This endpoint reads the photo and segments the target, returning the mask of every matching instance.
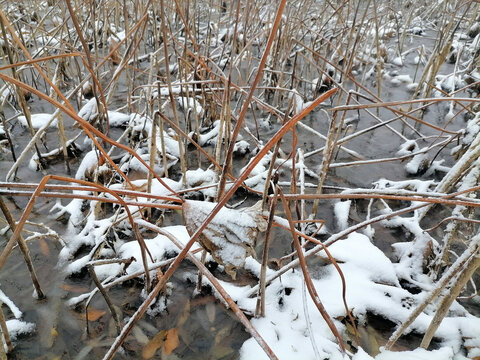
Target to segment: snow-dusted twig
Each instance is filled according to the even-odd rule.
[[[389,339],[386,345],[386,349],[391,349],[396,342],[405,331],[430,303],[434,301],[439,296],[441,292],[450,282],[453,278],[461,272],[464,267],[476,257],[480,241],[480,235],[476,235],[472,240],[470,245],[443,276],[437,283],[436,285],[419,305],[415,309],[411,314],[407,320],[403,322],[401,326],[396,329]]]

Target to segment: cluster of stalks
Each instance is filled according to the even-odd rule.
[[[394,333],[386,346],[390,349],[426,306],[439,298],[437,312],[420,345],[426,349],[451,304],[461,293],[479,265],[479,234],[464,235],[465,250],[451,263],[451,247],[465,222],[476,229],[475,210],[480,204],[475,195],[478,189],[480,134],[464,146],[459,159],[432,191],[339,188],[329,176],[338,169],[397,163],[424,154],[432,156],[429,164],[463,134],[461,130],[451,130],[451,119],[442,124],[433,124],[423,118],[428,108],[448,104],[459,113],[475,116],[474,105],[480,100],[465,95],[478,81],[439,97],[431,97],[436,77],[450,50],[454,33],[475,23],[479,7],[475,1],[423,4],[423,14],[416,5],[375,1],[292,1],[138,1],[103,0],[95,2],[69,1],[23,2],[23,12],[14,12],[10,5],[0,8],[2,94],[0,110],[5,138],[14,163],[0,184],[0,207],[12,233],[0,253],[0,270],[17,244],[22,252],[39,299],[45,298],[22,231],[38,198],[77,199],[120,205],[142,251],[147,298],[125,325],[117,316],[107,289],[128,279],[124,276],[106,285],[96,278],[94,267],[103,262],[93,259],[88,271],[109,306],[119,334],[103,359],[112,359],[134,326],[165,287],[174,272],[185,259],[190,259],[218,292],[271,359],[278,358],[216,278],[190,250],[203,231],[240,188],[262,199],[268,225],[263,249],[262,270],[258,285],[250,293],[258,297],[257,316],[265,315],[265,289],[275,278],[300,265],[309,294],[336,338],[342,351],[346,351],[345,341],[319,299],[309,273],[307,259],[323,250],[338,270],[343,285],[346,314],[355,328],[355,323],[345,299],[345,280],[334,258],[328,253],[328,246],[355,231],[371,227],[387,219],[416,212],[419,222],[426,218],[434,207],[453,208],[450,215],[428,231],[445,228],[432,260],[422,266],[436,284],[426,299]],[[185,182],[187,170],[208,165],[216,171],[216,206],[185,246],[150,221],[148,208],[181,210],[185,194],[199,189],[172,190],[163,179],[172,173]],[[415,73],[418,85],[411,100],[384,101],[384,68],[392,57],[408,55],[408,24],[421,15],[439,28],[427,63]],[[38,184],[15,182],[16,173],[33,151],[43,172],[49,173],[49,160],[42,151],[41,140],[49,128],[49,123],[37,130],[33,127],[28,95],[53,108],[52,120],[58,120],[58,144],[66,175],[47,174]],[[320,242],[311,228],[321,221],[319,208],[329,200],[369,200],[368,217]],[[128,139],[128,129],[116,140],[110,136],[109,109],[115,106],[126,113],[136,112],[152,119],[149,161],[139,155],[135,141]],[[115,175],[101,182],[98,176],[89,181],[72,178],[69,144],[80,135],[89,138],[98,154],[98,166],[106,164]],[[416,138],[428,144],[405,155],[366,159],[352,144],[360,137],[373,135],[384,130],[400,144]],[[272,276],[266,277],[272,226],[282,226],[273,215],[281,202],[295,250]],[[167,269],[153,281],[147,259],[149,255],[142,234],[146,229],[169,237],[179,248],[178,256],[155,266]],[[116,160],[118,153],[137,159],[147,170],[147,193],[138,190]],[[234,150],[242,131],[258,149],[241,173],[235,170]],[[31,138],[19,155],[16,151],[15,141],[9,130],[19,114],[25,115]],[[271,158],[263,191],[253,190],[245,184],[253,170],[269,154]],[[179,166],[170,171],[163,132],[172,128],[178,142]],[[3,199],[3,195],[31,197],[19,220],[15,221]],[[213,150],[203,147],[198,138],[215,120],[220,120],[219,132]],[[77,114],[87,93],[96,102],[97,118],[86,120]],[[298,140],[299,131],[312,135],[324,145],[307,153]],[[324,125],[321,130],[301,122],[321,105]],[[260,117],[279,123],[273,136],[262,137]],[[168,196],[158,196],[150,192],[154,178],[171,192]],[[347,121],[352,114],[373,124],[356,128]],[[111,190],[108,185],[116,178],[125,185],[125,190]],[[0,316],[5,343],[11,347],[4,319]],[[289,187],[278,176],[285,169],[289,169]],[[309,165],[321,156],[319,171],[309,171]],[[377,78],[367,80],[364,75],[373,68]],[[178,106],[180,102],[201,104],[202,114],[197,106]],[[157,151],[156,135],[160,134],[162,151]],[[472,69],[478,65],[478,56],[470,60]],[[72,121],[80,130],[68,130]],[[163,176],[153,169],[161,164]],[[306,176],[314,178],[316,184],[307,183]],[[374,81],[375,91],[365,83]],[[282,150],[283,138],[289,146]],[[119,101],[119,91],[126,95]],[[389,208],[407,203],[403,208]],[[456,186],[467,179],[462,188]],[[376,209],[379,215],[370,216]]]

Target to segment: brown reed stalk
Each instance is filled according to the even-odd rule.
[[[210,282],[238,318],[245,328],[256,341],[270,359],[278,359],[273,351],[258,332],[228,293],[221,285],[219,281],[215,278],[202,262],[197,259],[189,250],[186,254],[188,258]],[[169,238],[177,247],[183,251],[182,244],[170,233],[152,224],[142,221],[138,223],[156,232]],[[142,316],[138,310],[131,319],[139,320],[137,319]],[[103,359],[106,360],[110,358],[110,356],[108,352]],[[144,303],[145,304],[149,298],[154,298],[151,293]],[[147,303],[150,304],[151,300]]]
[[[186,256],[188,252],[203,231],[215,216],[225,205],[258,163],[267,153],[296,123],[307,115],[319,104],[334,94],[337,90],[335,87],[319,97],[308,107],[285,123],[255,156],[243,172],[217,204],[212,211],[206,218],[202,225],[197,229],[183,249],[177,256],[172,264],[171,264],[150,294],[149,299],[152,301],[170,278]],[[134,321],[131,325],[124,327],[121,333],[117,338],[104,358],[106,360],[111,359],[124,341],[134,325]],[[138,318],[142,316],[150,305],[150,302],[145,302],[138,310]]]
[[[235,143],[241,128],[242,128],[244,119],[250,105],[253,94],[259,82],[260,82],[265,65],[278,30],[280,26],[282,16],[284,8],[285,8],[286,0],[281,0],[276,14],[275,19],[268,38],[256,75],[253,81],[249,92],[237,119],[237,121],[230,139],[230,143],[226,155],[223,166],[223,172],[220,181],[218,193],[218,197],[221,198],[225,189],[225,185],[228,172],[231,172],[231,167]]]
[[[94,265],[90,264],[87,267],[91,277],[100,292],[104,298],[110,311],[116,327],[117,333],[120,333],[121,329],[121,324],[114,306],[110,298],[106,289],[105,289],[95,273]],[[87,328],[87,334],[88,332],[88,312],[86,306],[85,310],[86,312]]]
[[[6,322],[2,307],[4,303],[0,302],[0,326],[2,334],[3,339],[7,348],[8,353],[12,353],[14,349]],[[4,348],[3,341],[0,341],[1,348],[3,353],[4,359],[7,359]]]
[[[266,273],[268,265],[269,252],[271,241],[272,229],[277,200],[278,188],[277,184],[278,180],[278,175],[273,179],[272,183],[274,187],[274,196],[271,200],[269,208],[269,214],[267,222],[267,227],[265,235],[261,266],[257,299],[255,314],[255,316],[260,317],[265,317],[266,286]]]
[[[345,353],[346,349],[342,338],[332,319],[323,305],[313,283],[308,270],[306,260],[301,246],[298,237],[295,232],[294,222],[289,207],[289,205],[284,196],[283,191],[279,188],[278,192],[281,198],[286,217],[289,223],[299,263],[301,267],[303,275],[303,278],[305,282],[311,298],[317,308],[330,329],[330,330],[337,340],[342,352]]]
[[[113,191],[101,185],[92,183],[87,181],[52,175],[47,175],[42,180],[31,197],[13,234],[0,254],[0,270],[2,269],[13,247],[18,240],[24,225],[36,201],[36,199],[44,188],[46,183],[51,180],[54,180],[68,182],[72,182],[89,186],[93,186],[101,191],[109,193],[117,199],[123,206],[128,216],[128,218],[140,247],[143,265],[145,270],[145,278],[146,288],[150,289],[150,279],[147,260],[147,252],[153,262],[153,259],[138,229],[133,220],[133,217],[128,207],[122,199]]]

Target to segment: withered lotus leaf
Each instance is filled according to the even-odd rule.
[[[265,231],[267,226],[266,222],[261,215],[260,203],[248,208],[237,209],[222,208],[198,238],[199,243],[206,249],[219,264],[224,266],[226,272],[235,280],[236,274],[236,270],[244,267],[245,259],[248,255],[254,256],[254,245],[258,232]],[[204,221],[216,205],[216,203],[202,201],[186,200],[183,205],[183,215],[185,226],[191,236]]]

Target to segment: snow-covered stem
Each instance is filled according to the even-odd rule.
[[[5,353],[3,342],[5,342],[5,344],[9,353],[13,351],[13,346],[7,326],[5,318],[2,307],[4,303],[0,302],[0,326],[2,334],[3,341],[0,341],[0,346],[3,353],[4,355]],[[6,360],[6,355],[5,358]]]
[[[461,272],[453,285],[442,299],[438,305],[437,310],[421,342],[420,347],[427,349],[436,331],[445,317],[453,302],[460,294],[463,289],[480,265],[480,256],[478,253],[478,240],[477,242],[476,251],[469,260],[465,267]]]
[[[419,305],[415,309],[408,318],[408,319],[401,324],[390,337],[386,345],[386,349],[391,349],[396,342],[405,331],[423,311],[431,303],[439,296],[442,290],[446,288],[453,278],[461,272],[464,268],[477,254],[480,241],[480,235],[476,235],[472,240],[470,245],[448,270],[437,283],[436,285]]]

